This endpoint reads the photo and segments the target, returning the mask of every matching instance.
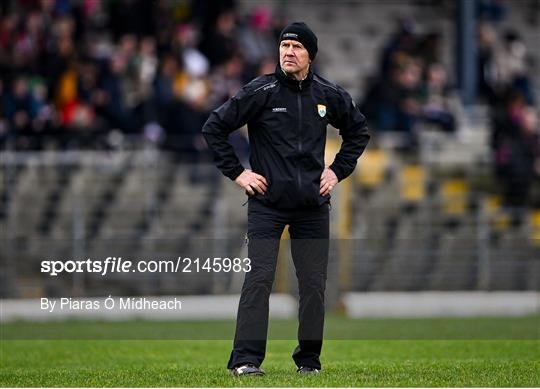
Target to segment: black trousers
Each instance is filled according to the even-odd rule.
[[[228,364],[229,369],[242,364],[251,363],[257,366],[261,365],[265,356],[268,325],[269,297],[274,280],[280,239],[285,226],[289,224],[289,232],[291,239],[291,251],[299,287],[299,312],[298,345],[295,349],[292,356],[297,366],[306,366],[320,369],[321,365],[319,357],[321,352],[324,322],[324,297],[327,274],[329,239],[329,203],[316,208],[297,210],[281,210],[269,207],[254,199],[250,199],[248,205],[248,256],[251,260],[252,271],[246,273],[239,304],[234,344]]]

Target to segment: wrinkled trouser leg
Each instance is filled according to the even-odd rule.
[[[324,321],[324,295],[327,273],[329,225],[329,205],[325,204],[315,209],[283,211],[267,207],[256,201],[250,201],[248,208],[248,256],[251,260],[252,270],[246,274],[242,290],[238,311],[234,344],[228,364],[228,368],[247,363],[252,363],[257,366],[261,365],[265,356],[268,325],[269,297],[274,279],[280,238],[284,228],[288,223],[291,239],[291,249],[299,285],[299,320],[298,337],[299,343],[293,354],[293,359],[298,366],[308,366],[321,369],[319,357],[321,352]]]
[[[293,353],[293,359],[298,367],[305,366],[321,369],[320,357],[322,345],[325,309],[325,301],[324,297],[327,274],[329,243],[329,205],[325,204],[319,208],[308,212],[298,211],[291,222],[289,229],[291,240],[291,248],[299,289],[299,313],[298,344]]]
[[[285,212],[272,209],[254,200],[250,200],[248,206],[248,256],[251,261],[251,271],[246,273],[241,293],[237,317],[235,338],[233,347],[228,364],[229,369],[241,364],[252,363],[257,366],[261,365],[265,356],[268,325],[269,305],[269,297],[274,279],[280,238],[286,223]]]

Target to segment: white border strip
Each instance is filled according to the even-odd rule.
[[[143,298],[149,302],[170,302],[170,307],[174,306],[175,299],[181,301],[181,309],[120,309],[120,297],[112,297],[115,309],[105,309],[105,298],[72,298],[72,300],[83,300],[97,302],[99,309],[59,309],[59,299],[50,299],[57,301],[56,307],[52,312],[42,309],[40,299],[0,299],[0,322],[8,322],[16,320],[46,321],[51,320],[78,319],[121,320],[137,319],[154,320],[185,320],[208,319],[236,319],[240,295],[202,295],[200,296],[148,296]],[[297,314],[297,305],[295,297],[285,294],[272,294],[270,300],[270,316],[276,318],[291,318]],[[142,299],[142,297],[135,297],[134,299]],[[122,297],[125,302],[126,297]]]
[[[353,318],[374,317],[462,317],[485,316],[519,316],[540,313],[540,292],[443,292],[431,291],[429,292],[385,292],[347,293],[344,297],[344,302],[348,316]]]
[[[390,318],[411,317],[464,317],[487,316],[519,316],[540,313],[540,292],[440,292],[432,291],[430,292],[390,292],[346,293],[343,298],[347,314],[350,318],[361,318],[386,317]],[[73,300],[90,300],[99,302],[100,309],[83,309],[77,310],[69,309],[49,311],[40,309],[40,299],[0,299],[0,322],[8,322],[18,320],[46,321],[51,320],[76,319],[123,320],[135,319],[160,320],[235,319],[240,295],[202,295],[200,296],[154,296],[144,297],[148,301],[170,301],[176,299],[181,301],[181,309],[154,310],[142,309],[104,309],[105,298],[82,298]],[[297,314],[297,301],[295,297],[285,294],[272,294],[270,298],[270,316],[276,318],[294,318]],[[115,307],[119,306],[120,297],[114,297]]]

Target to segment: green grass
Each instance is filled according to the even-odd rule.
[[[340,340],[367,340],[371,339],[386,340],[434,339],[515,340],[531,340],[540,339],[540,315],[514,317],[437,318],[413,319],[415,318],[383,319],[368,318],[357,320],[337,315],[328,315],[325,321],[325,339]],[[172,321],[149,321],[135,320],[120,322],[109,321],[72,320],[68,321],[33,322],[21,321],[2,325],[0,329],[0,338],[10,340],[35,339],[69,339],[78,340],[87,339],[91,340],[104,339],[129,340],[151,339],[160,340],[166,339],[183,340],[227,340],[232,338],[234,334],[235,322],[231,320],[208,320],[204,321],[188,320],[180,322]],[[297,321],[288,319],[270,319],[269,338],[277,340],[294,340],[297,332]]]
[[[330,340],[325,341],[322,358],[323,370],[318,377],[298,377],[291,356],[295,344],[293,340],[269,340],[266,359],[263,366],[267,373],[265,377],[231,377],[225,367],[231,344],[231,340],[115,340],[111,339],[91,340],[87,339],[55,340],[7,340],[4,335],[1,345],[0,386],[97,386],[101,387],[180,386],[188,387],[271,386],[473,386],[521,386],[540,387],[540,341],[535,337],[528,339],[495,339],[491,340],[455,339],[418,339],[400,340],[396,339]],[[404,331],[403,326],[428,328],[430,323],[438,323],[439,319],[419,320],[385,320],[386,330]],[[365,320],[348,322],[352,329],[356,323],[360,329],[370,330]],[[142,323],[113,323],[129,331]],[[3,335],[11,331],[12,339],[16,333],[11,324],[2,327]],[[81,323],[64,323],[61,328],[65,331],[71,326],[80,330]],[[194,323],[168,323],[178,326],[190,326]],[[33,324],[34,331],[41,325],[45,328],[48,324]],[[504,325],[512,327],[512,321],[503,321]],[[517,319],[517,329],[524,325]]]

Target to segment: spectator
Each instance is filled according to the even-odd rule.
[[[248,26],[244,26],[240,31],[239,38],[240,47],[244,55],[244,58],[248,59],[250,66],[257,66],[263,59],[272,55],[275,51],[275,40],[271,32],[271,21],[272,19],[270,10],[265,7],[256,7],[253,11],[250,17]]]
[[[141,105],[143,120],[145,123],[156,120],[157,115],[151,103],[153,96],[153,82],[157,74],[158,62],[156,51],[156,43],[154,37],[145,37],[140,41],[139,51],[135,60],[137,72],[137,86]]]
[[[433,63],[427,69],[426,80],[422,88],[423,99],[421,100],[422,110],[421,117],[423,121],[439,126],[444,132],[453,132],[455,129],[455,121],[451,106],[450,89],[447,82],[447,76],[446,71],[441,64]]]
[[[209,60],[212,67],[218,66],[227,60],[237,51],[238,47],[236,40],[236,36],[235,32],[236,28],[236,19],[234,13],[231,11],[225,11],[218,16],[214,26],[204,38],[200,46],[201,51]]]
[[[186,24],[178,26],[176,35],[178,46],[178,57],[182,59],[182,62],[187,73],[195,77],[200,77],[208,74],[210,65],[208,59],[197,49],[198,33],[196,29],[191,24]]]
[[[521,91],[529,104],[533,104],[534,100],[530,81],[527,74],[526,57],[527,54],[526,47],[520,36],[513,31],[507,31],[504,35],[502,44],[497,49],[495,53],[495,62],[497,83],[503,87],[510,86]]]
[[[365,99],[363,109],[379,131],[396,131],[411,135],[417,118],[421,111],[420,103],[418,99],[421,79],[421,68],[418,63],[412,60],[408,60],[403,65],[393,67],[389,80],[382,80],[373,86]]]
[[[132,111],[128,105],[129,91],[134,88],[128,84],[131,82],[126,73],[128,66],[128,58],[119,53],[113,56],[110,60],[108,70],[102,82],[102,87],[106,95],[106,102],[104,110],[107,119],[113,128],[117,128],[127,132],[134,132],[136,128],[135,118]]]
[[[212,92],[210,98],[210,107],[214,109],[218,107],[234,95],[241,87],[244,83],[242,78],[244,67],[243,58],[239,55],[235,55],[222,65],[218,67],[211,77],[210,80],[212,87]]]
[[[380,67],[381,71],[380,76],[382,79],[389,77],[394,66],[398,65],[400,58],[409,57],[413,55],[417,45],[416,26],[413,20],[399,20],[396,31],[382,50],[381,63]]]
[[[530,80],[527,74],[526,58],[527,54],[525,45],[519,35],[513,31],[507,31],[502,39],[498,37],[495,29],[490,24],[481,24],[478,32],[479,46],[478,66],[479,72],[479,90],[482,96],[485,97],[490,104],[494,104],[501,99],[508,88],[517,88],[523,93],[529,104],[534,104],[534,98]]]
[[[39,108],[38,103],[29,90],[27,79],[19,76],[13,83],[10,91],[3,96],[3,100],[4,114],[15,136],[32,137],[33,133],[32,126],[32,121],[37,115]],[[31,146],[29,138],[24,144],[18,144],[24,148],[28,148]]]
[[[508,97],[506,105],[494,119],[494,130],[493,143],[495,151],[495,160],[496,174],[502,185],[503,200],[505,205],[511,207],[523,207],[528,205],[531,186],[535,176],[540,174],[540,151],[538,117],[534,108],[525,104],[525,99],[519,91],[512,91]]]
[[[498,97],[498,92],[495,87],[494,75],[492,70],[497,36],[494,28],[489,23],[480,23],[478,27],[478,51],[477,60],[478,88],[479,96],[489,102],[494,102]]]

